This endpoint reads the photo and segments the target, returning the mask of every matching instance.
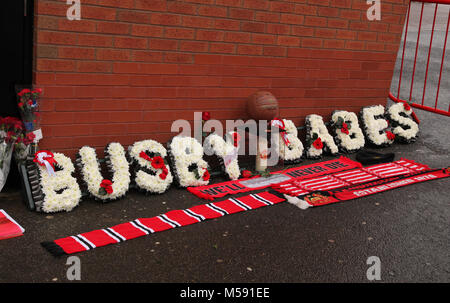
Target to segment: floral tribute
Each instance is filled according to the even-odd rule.
[[[286,133],[283,135],[282,133],[278,141],[278,150],[280,158],[283,159],[285,164],[295,164],[301,162],[301,158],[303,154],[304,148],[302,143],[298,137],[298,132],[297,128],[294,123],[290,120],[282,119],[283,126],[282,130]]]
[[[138,188],[149,193],[161,194],[165,192],[170,186],[173,180],[169,165],[165,163],[165,158],[167,155],[167,151],[163,145],[153,140],[146,140],[137,142],[128,148],[128,154],[131,160],[131,167],[133,179]]]
[[[172,140],[168,142],[168,151],[171,162],[175,180],[180,187],[184,187],[206,185],[209,183],[210,176],[207,162],[203,160],[203,155],[204,151],[202,145],[193,137],[175,136]]]
[[[22,121],[14,117],[9,117],[1,118],[0,116],[0,192],[6,181],[6,179],[9,173],[11,160],[13,155],[17,163],[23,163],[26,159],[29,153],[31,145],[34,143],[35,137],[34,132],[26,133]]]
[[[49,151],[38,151],[35,155],[33,162],[37,168],[38,176],[37,184],[33,188],[33,198],[37,211],[41,211],[49,213],[64,211],[69,212],[78,205],[81,200],[82,194],[76,178],[73,175],[75,168],[70,158],[61,153],[53,153]]]
[[[390,106],[387,111],[386,114],[392,128],[392,132],[395,136],[395,140],[401,143],[411,143],[415,142],[418,136],[419,131],[419,127],[417,123],[413,120],[412,116],[411,116],[413,112],[411,106],[407,103],[400,103],[395,103]]]
[[[323,153],[334,155],[338,154],[339,150],[332,137],[329,133],[323,121],[322,117],[318,115],[313,114],[306,117],[306,141],[307,145],[306,154],[308,158],[313,159],[318,159],[322,157]]]
[[[334,139],[339,148],[339,150],[345,153],[351,153],[359,151],[365,144],[365,140],[364,135],[359,125],[357,116],[355,113],[346,111],[334,111],[332,115],[331,121],[331,125],[333,129],[335,134]]]
[[[105,160],[108,172],[113,176],[111,180],[103,178],[102,174],[100,170],[100,166],[95,149],[91,147],[87,146],[82,147],[78,152],[76,161],[81,173],[82,178],[90,195],[97,199],[105,202],[124,197],[129,188],[130,180],[129,164],[126,158],[123,146],[119,143],[109,143],[105,149]]]
[[[204,145],[205,153],[209,155],[216,155],[219,159],[220,164],[222,169],[225,173],[231,180],[235,180],[239,178],[240,174],[240,170],[238,160],[238,154],[240,138],[241,138],[238,132],[231,131],[227,134],[228,140],[226,141],[220,136],[214,133],[208,136],[205,140]]]
[[[360,113],[360,118],[364,134],[368,143],[373,146],[378,147],[383,147],[390,146],[394,142],[395,138],[395,134],[394,134],[388,130],[389,122],[385,118],[385,110],[384,106],[380,105],[371,106],[363,107]]]
[[[40,99],[42,93],[42,89],[38,88],[33,90],[26,88],[21,90],[18,94],[18,105],[22,119],[24,123],[25,127],[28,132],[38,129],[38,119],[40,115],[39,110],[39,104],[38,100]]]

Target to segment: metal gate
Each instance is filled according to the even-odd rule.
[[[450,54],[446,54],[446,49],[450,19],[450,0],[411,0],[408,9],[403,37],[403,45],[401,51],[401,61],[397,63],[396,69],[399,69],[398,85],[395,97],[391,90],[388,97],[395,102],[407,102],[413,107],[448,116],[450,116],[450,90],[446,96],[448,85],[441,88],[442,83],[448,84],[448,77],[443,77],[445,62],[448,58]],[[421,77],[423,73],[423,88],[421,87],[414,89],[414,85],[422,85]],[[431,30],[426,28],[431,22],[431,15],[433,15]],[[417,30],[417,39],[413,38]],[[446,90],[445,94],[442,94],[442,89]],[[441,99],[438,98],[441,91]],[[427,44],[428,35],[430,40]],[[427,89],[427,80],[428,81],[428,92]],[[410,74],[410,78],[406,77]]]

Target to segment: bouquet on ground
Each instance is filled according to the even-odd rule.
[[[40,115],[39,110],[39,100],[42,93],[42,89],[38,88],[33,90],[25,88],[18,92],[18,105],[21,116],[27,132],[33,131],[39,129],[39,123],[38,125]]]
[[[0,192],[6,182],[7,177],[9,173],[11,159],[16,141],[21,135],[23,131],[23,125],[21,121],[16,118],[10,117],[0,118]]]

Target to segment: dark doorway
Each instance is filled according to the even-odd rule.
[[[2,76],[0,83],[0,117],[13,116],[18,117],[19,113],[17,107],[15,85],[20,84],[32,84],[32,78],[33,35],[33,14],[34,0],[15,0],[13,1],[2,1],[1,19],[2,54],[1,58]]]
[[[2,40],[1,45],[2,55],[0,60],[1,64],[0,97],[0,117],[12,116],[19,117],[19,112],[17,106],[15,87],[17,85],[28,85],[32,83],[33,37],[33,26],[34,4],[34,0],[9,0],[7,1],[2,1],[1,16],[0,22],[1,26],[1,34]],[[14,161],[11,164],[9,176],[2,192],[19,189],[20,185],[19,175],[17,167]]]

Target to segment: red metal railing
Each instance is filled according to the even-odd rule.
[[[401,62],[398,85],[397,96],[394,96],[391,91],[389,94],[389,98],[395,102],[407,102],[413,107],[448,116],[450,116],[450,104],[448,109],[438,108],[439,93],[442,77],[448,34],[450,19],[450,9],[447,19],[446,29],[441,61],[439,77],[436,94],[436,98],[434,101],[434,107],[426,105],[424,105],[427,83],[430,62],[430,58],[433,42],[438,7],[440,4],[445,5],[450,5],[450,0],[411,0],[408,9],[406,20],[406,24],[403,45]],[[434,3],[435,5],[433,21],[426,65],[424,84],[421,103],[412,102],[413,97],[412,96],[414,84],[414,79],[416,71],[417,56],[421,34],[423,14],[424,10],[424,3]],[[417,2],[421,3],[420,17],[416,44],[414,56],[414,60],[409,93],[409,99],[407,100],[400,98],[400,94],[404,65],[406,43],[410,24],[411,6],[412,2]],[[418,121],[417,117],[413,117]]]

